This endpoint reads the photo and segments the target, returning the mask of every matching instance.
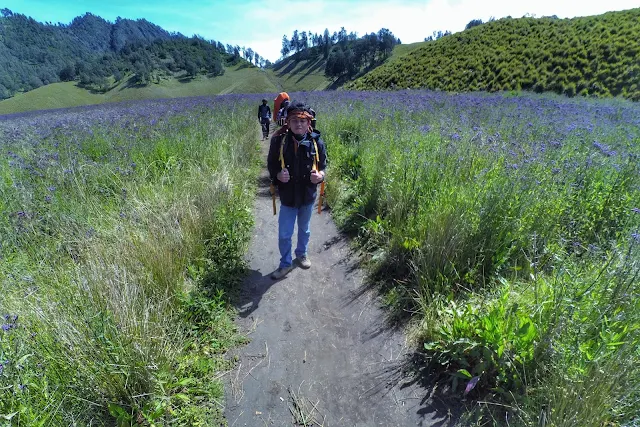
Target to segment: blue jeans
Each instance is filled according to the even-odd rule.
[[[279,268],[286,268],[292,266],[292,256],[291,252],[292,244],[292,237],[295,223],[297,217],[298,227],[298,237],[297,246],[295,250],[296,257],[302,257],[307,255],[307,251],[310,235],[310,222],[313,209],[313,203],[296,208],[280,205],[280,211],[278,220],[279,228],[279,239],[278,243],[281,256]]]

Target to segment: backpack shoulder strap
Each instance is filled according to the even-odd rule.
[[[284,148],[286,140],[286,134],[282,134],[281,136],[280,134],[280,147],[279,158],[281,166],[281,170],[285,168],[284,155]]]
[[[318,171],[317,170],[319,169],[317,169],[319,161],[319,155],[318,151],[317,142],[315,138],[312,138],[314,146],[315,153],[314,157],[312,170]]]

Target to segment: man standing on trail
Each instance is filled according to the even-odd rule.
[[[263,136],[263,140],[267,139],[269,132],[271,116],[271,110],[267,103],[267,99],[262,99],[262,105],[259,106],[258,111],[258,118],[262,128]]]
[[[310,235],[310,222],[317,191],[317,185],[324,181],[326,164],[326,151],[324,142],[320,138],[320,132],[311,129],[311,121],[313,117],[308,108],[302,102],[288,106],[285,127],[271,138],[267,164],[271,180],[278,188],[281,204],[278,222],[278,244],[281,257],[278,269],[271,274],[272,279],[277,280],[286,276],[292,269],[292,237],[296,220],[298,224],[298,238],[295,252],[297,265],[307,270],[311,265],[307,252]]]

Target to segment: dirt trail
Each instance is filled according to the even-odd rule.
[[[251,340],[249,344],[236,350],[239,360],[236,370],[227,375],[225,415],[230,426],[290,426],[294,425],[343,427],[362,426],[449,426],[448,412],[436,408],[428,398],[429,391],[415,384],[403,384],[402,368],[410,351],[401,333],[390,331],[384,326],[384,316],[373,294],[363,291],[363,274],[350,254],[348,243],[338,232],[328,212],[313,213],[309,254],[312,266],[308,271],[295,267],[283,281],[272,281],[268,275],[278,266],[279,256],[277,245],[277,217],[273,215],[265,166],[254,210],[256,222],[248,257],[250,272],[244,283],[240,302],[238,324]],[[264,160],[269,141],[263,141]]]

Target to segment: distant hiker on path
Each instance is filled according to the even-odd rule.
[[[326,151],[324,142],[320,138],[320,133],[311,129],[311,123],[313,116],[304,104],[299,103],[290,105],[286,112],[286,131],[277,133],[271,138],[267,164],[271,180],[278,188],[281,204],[278,220],[278,244],[281,257],[278,269],[271,274],[272,279],[277,280],[286,276],[292,269],[292,238],[296,219],[298,224],[298,239],[295,251],[296,261],[301,268],[308,269],[311,265],[307,252],[310,235],[310,222],[317,191],[317,185],[324,181],[326,164]]]
[[[268,137],[270,126],[270,121],[272,116],[270,106],[269,108],[268,103],[267,99],[262,99],[262,105],[259,106],[258,111],[258,119],[262,127],[263,136],[263,140],[267,139]]]
[[[277,124],[281,126],[282,126],[286,123],[287,111],[289,107],[290,101],[288,100],[284,100],[281,105],[283,106],[280,109],[277,113]]]

